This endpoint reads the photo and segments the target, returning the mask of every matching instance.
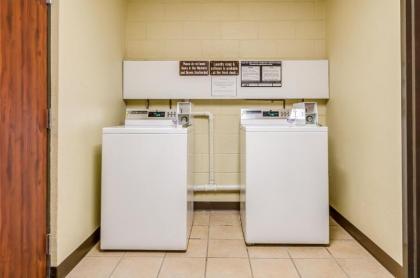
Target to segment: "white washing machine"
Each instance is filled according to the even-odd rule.
[[[328,161],[328,128],[315,125],[296,126],[288,123],[287,119],[281,119],[283,111],[265,111],[258,109],[243,109],[241,117],[241,129],[240,133],[241,149],[241,217],[245,240],[247,244],[329,244]]]
[[[106,250],[186,250],[193,219],[193,193],[192,189],[193,145],[192,127],[181,127],[174,124],[172,120],[164,119],[168,112],[145,112],[146,120],[140,120],[137,125],[134,119],[129,126],[103,128],[102,163],[101,237],[100,248]],[[153,115],[163,119],[153,119]]]

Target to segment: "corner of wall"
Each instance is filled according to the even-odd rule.
[[[49,162],[49,226],[50,240],[49,244],[50,248],[50,262],[51,266],[57,266],[57,211],[58,207],[57,202],[58,167],[58,46],[59,36],[58,32],[59,28],[59,10],[60,0],[55,0],[53,5],[51,6],[50,15],[50,71],[49,75],[50,81],[50,125]]]

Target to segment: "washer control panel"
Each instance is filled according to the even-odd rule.
[[[241,109],[241,119],[243,120],[256,119],[288,119],[290,115],[290,110],[288,109],[267,110],[259,109]]]
[[[132,109],[127,109],[126,112],[126,120],[153,120],[166,119],[164,120],[172,119],[176,119],[176,111],[168,110],[170,111],[158,111],[160,110],[152,111],[148,110]]]

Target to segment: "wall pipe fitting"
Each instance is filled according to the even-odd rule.
[[[210,112],[192,112],[191,115],[197,117],[207,117],[209,122],[208,129],[209,150],[209,184],[211,185],[215,184],[214,165],[214,134],[213,136],[214,130],[214,115]]]
[[[219,191],[240,191],[240,185],[221,185],[215,184],[214,161],[214,115],[210,112],[193,112],[190,114],[194,117],[204,117],[208,118],[209,123],[208,128],[209,150],[209,183],[202,185],[194,185],[192,189],[196,192]]]
[[[213,191],[224,192],[239,191],[240,189],[240,185],[225,185],[209,184],[205,184],[203,185],[194,185],[193,187],[193,191],[198,192],[204,192]]]

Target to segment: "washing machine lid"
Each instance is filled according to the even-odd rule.
[[[147,126],[143,127],[139,126],[116,126],[114,127],[107,127],[103,128],[103,134],[186,134],[188,131],[188,127],[175,126],[169,127],[171,126],[154,126],[156,127]]]
[[[309,125],[302,126],[290,125],[251,125],[247,124],[249,125],[241,125],[241,128],[247,132],[326,132],[328,131],[328,127],[323,126]]]

